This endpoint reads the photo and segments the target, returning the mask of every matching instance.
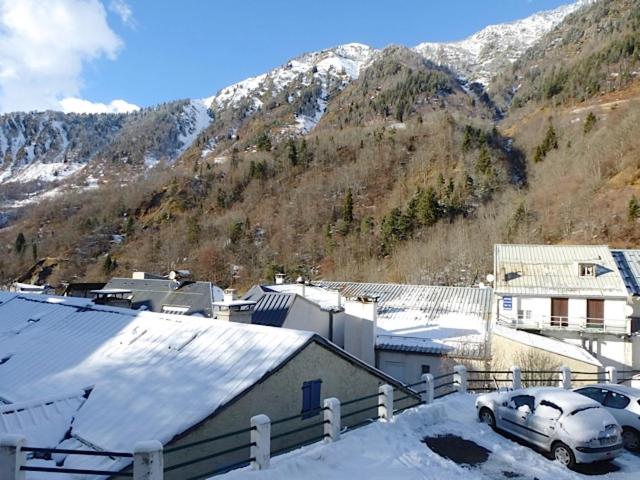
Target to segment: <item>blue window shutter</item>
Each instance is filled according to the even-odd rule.
[[[303,382],[302,392],[303,390],[303,399],[302,410],[303,418],[309,418],[319,414],[320,403],[321,399],[321,380],[315,380],[311,381]]]

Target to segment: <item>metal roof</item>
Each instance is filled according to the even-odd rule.
[[[0,292],[0,352],[11,353],[0,366],[0,397],[10,402],[29,402],[48,399],[63,392],[79,392],[92,389],[81,407],[70,417],[57,442],[64,441],[66,431],[101,450],[131,451],[137,441],[156,439],[164,444],[208,417],[276,369],[317,336],[308,332],[233,323],[205,318],[180,316],[94,305],[86,299]],[[38,445],[40,437],[50,431],[44,428],[34,430],[30,441]],[[119,459],[105,469],[116,470],[124,466]],[[71,468],[76,460],[70,458],[64,465]],[[21,433],[13,427],[11,433]]]
[[[213,317],[213,309],[212,304],[214,300],[222,300],[221,295],[219,299],[213,299],[213,292],[214,286],[209,282],[203,282],[183,281],[177,289],[171,287],[176,285],[174,280],[164,279],[148,279],[114,278],[105,285],[104,290],[131,290],[131,309],[139,309],[143,307],[154,312],[162,312],[164,306],[186,306],[190,308],[184,315],[201,315],[207,317]]]
[[[626,287],[629,294],[639,296],[640,294],[640,250],[634,249],[636,250],[612,250],[613,257],[616,262]]]
[[[378,300],[377,337],[376,346],[380,349],[409,352],[465,354],[484,351],[492,305],[492,290],[487,288],[366,283],[321,281],[314,284],[327,288],[339,290],[344,298],[365,297],[374,297]]]
[[[271,326],[276,327],[282,327],[286,319],[290,309],[296,299],[296,294],[286,293],[264,293],[264,295],[258,300],[252,316],[252,323],[254,324]]]
[[[608,245],[533,245],[497,244],[494,248],[494,273],[495,277],[494,290],[497,295],[568,296],[588,296],[626,298],[627,290]],[[596,276],[579,276],[579,267],[581,263],[596,265]]]

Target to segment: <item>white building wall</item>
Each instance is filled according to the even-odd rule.
[[[329,333],[329,312],[324,311],[314,304],[298,297],[295,300],[282,327],[297,330],[312,331],[328,339],[330,338]]]

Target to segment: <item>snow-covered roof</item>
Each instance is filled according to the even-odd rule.
[[[176,436],[209,416],[276,368],[314,337],[313,333],[232,323],[202,318],[137,311],[96,305],[85,299],[0,292],[0,359],[0,398],[9,402],[38,402],[67,391],[83,392],[90,388],[89,396],[78,409],[70,426],[72,437],[100,449],[130,452],[135,442],[156,439],[165,444]],[[31,436],[30,443],[44,443],[48,439]],[[64,466],[80,460],[85,468],[87,459],[77,460],[70,456]],[[125,465],[113,462],[112,470]]]
[[[485,339],[492,306],[492,289],[486,288],[366,283],[345,282],[315,282],[326,288],[339,290],[344,298],[361,297],[376,297],[378,302],[377,335],[377,348],[427,353],[456,353],[474,354],[471,350],[482,349]]]
[[[561,340],[507,327],[496,323],[493,327],[493,333],[522,344],[555,354],[597,366],[602,367],[602,363],[585,349],[579,346],[568,343]]]
[[[619,270],[629,294],[636,296],[640,296],[640,250],[636,249],[631,250],[612,250],[613,257],[617,264]]]
[[[495,293],[499,295],[557,295],[626,298],[627,291],[615,261],[608,246],[604,245],[532,245],[496,244],[494,250]],[[592,264],[596,266],[595,275],[579,275],[579,264]]]

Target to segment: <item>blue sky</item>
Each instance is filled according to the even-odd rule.
[[[107,103],[115,99],[122,99],[142,107],[179,98],[198,98],[212,95],[225,86],[266,71],[302,53],[351,42],[359,42],[382,48],[393,43],[412,46],[425,41],[449,41],[461,39],[488,25],[519,19],[541,10],[553,8],[572,0],[324,0],[49,0],[43,3],[32,0],[0,0],[16,15],[0,17],[0,48],[3,43],[20,45],[20,51],[8,59],[0,58],[0,62],[10,66],[3,71],[0,64],[0,111],[49,107],[63,98],[69,97]],[[26,18],[31,28],[50,31],[50,41],[42,40],[39,45],[25,28],[16,26]],[[41,51],[40,56],[52,59],[59,58],[47,71],[37,70],[43,62],[28,63],[33,50]],[[63,43],[59,43],[56,28],[74,32]],[[69,14],[57,17],[50,12],[55,7]],[[13,83],[7,80],[6,71],[15,73]]]

